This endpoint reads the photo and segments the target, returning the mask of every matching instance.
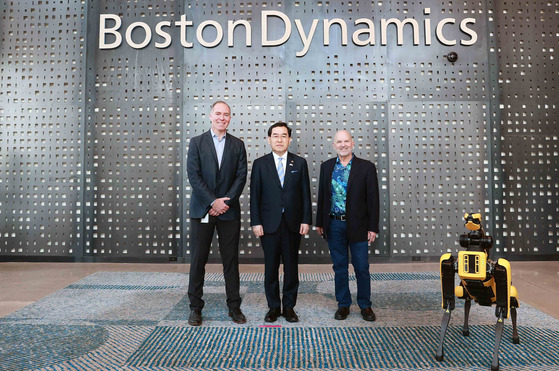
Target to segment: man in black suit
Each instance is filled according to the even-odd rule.
[[[284,270],[283,301],[283,316],[290,322],[298,322],[298,317],[294,310],[299,283],[298,276],[298,252],[302,235],[306,235],[312,222],[310,186],[307,163],[305,159],[287,151],[292,139],[291,130],[286,123],[278,122],[268,129],[268,140],[273,152],[255,160],[252,169],[250,191],[251,224],[254,234],[261,238],[265,261],[265,291],[269,310],[265,317],[265,322],[274,322],[282,314],[280,297],[278,272],[281,258],[283,258]]]
[[[229,314],[235,323],[246,323],[246,318],[240,310],[241,303],[238,258],[238,249],[240,233],[240,207],[239,198],[246,182],[247,172],[247,157],[243,141],[226,132],[231,120],[231,111],[229,105],[221,100],[212,105],[210,116],[211,130],[190,140],[187,162],[187,171],[192,191],[190,205],[191,231],[191,262],[188,293],[191,311],[188,322],[191,326],[199,326],[202,322],[201,312],[205,302],[202,300],[205,269],[215,229],[217,229],[219,240],[219,248],[222,260]]]
[[[335,319],[341,320],[346,319],[350,311],[351,299],[348,276],[348,245],[351,252],[352,264],[355,271],[357,283],[357,302],[360,308],[363,319],[369,321],[374,321],[376,317],[371,307],[371,290],[368,257],[368,243],[374,242],[379,232],[379,194],[376,167],[372,162],[359,158],[353,154],[354,142],[349,132],[342,130],[335,134],[333,146],[338,156],[326,161],[321,165],[320,172],[316,227],[318,233],[327,238],[335,274],[335,290],[338,309],[335,314]]]

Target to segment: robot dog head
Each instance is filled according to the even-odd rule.
[[[460,237],[460,245],[470,251],[486,251],[492,248],[493,240],[491,236],[486,236],[481,223],[481,213],[466,213],[464,216],[465,224],[466,228],[471,231],[467,234],[462,234]]]
[[[464,216],[466,228],[471,231],[476,231],[480,229],[482,229],[481,222],[481,214],[479,213],[466,213]]]

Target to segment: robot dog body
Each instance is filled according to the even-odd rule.
[[[516,324],[518,301],[516,288],[511,285],[511,270],[509,262],[504,259],[500,259],[495,263],[488,259],[488,250],[492,248],[493,241],[491,236],[486,236],[481,224],[481,214],[474,214],[466,213],[464,217],[466,228],[471,232],[460,236],[460,245],[467,250],[459,252],[457,260],[449,253],[443,255],[440,260],[440,264],[442,299],[442,307],[445,311],[442,321],[439,347],[436,354],[436,359],[441,362],[444,358],[443,343],[452,311],[455,307],[455,296],[465,300],[465,315],[463,329],[463,336],[469,336],[468,318],[472,300],[483,306],[489,306],[496,305],[495,314],[497,318],[495,333],[495,344],[491,369],[495,371],[499,369],[499,360],[498,355],[501,338],[504,326],[504,319],[512,317],[513,333],[512,342],[518,345],[519,341]],[[457,272],[460,278],[460,285],[454,288],[454,279]]]

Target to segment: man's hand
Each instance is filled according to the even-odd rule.
[[[308,233],[309,229],[309,224],[302,223],[300,226],[300,232],[298,232],[302,235],[306,235]]]
[[[210,215],[213,216],[218,216],[224,214],[229,208],[229,206],[224,202],[229,200],[231,199],[227,197],[223,197],[215,200],[210,211]],[[212,211],[214,212],[212,215]]]
[[[374,242],[377,236],[378,235],[374,232],[370,231],[368,231],[368,242],[370,243]]]
[[[322,237],[323,237],[324,233],[324,229],[321,227],[316,227],[316,230],[318,234]]]
[[[252,227],[253,233],[254,233],[256,237],[260,237],[264,235],[263,226],[261,225],[257,225]]]

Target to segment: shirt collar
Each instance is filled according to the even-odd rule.
[[[287,156],[288,152],[287,151],[281,156],[279,156],[274,152],[272,150],[272,156],[273,154],[275,164],[277,165],[279,157],[280,159],[280,157],[284,160],[283,161],[284,167],[287,162]]]
[[[212,137],[213,138],[217,139],[219,142],[219,136],[212,131],[214,130],[210,128],[210,130]],[[224,140],[227,134],[227,131],[222,138],[221,140]]]
[[[350,163],[351,165],[353,160],[355,156],[352,152],[352,156],[350,160],[346,166],[346,167],[350,165]],[[336,164],[340,164],[341,166],[341,163],[338,155],[336,158]]]

